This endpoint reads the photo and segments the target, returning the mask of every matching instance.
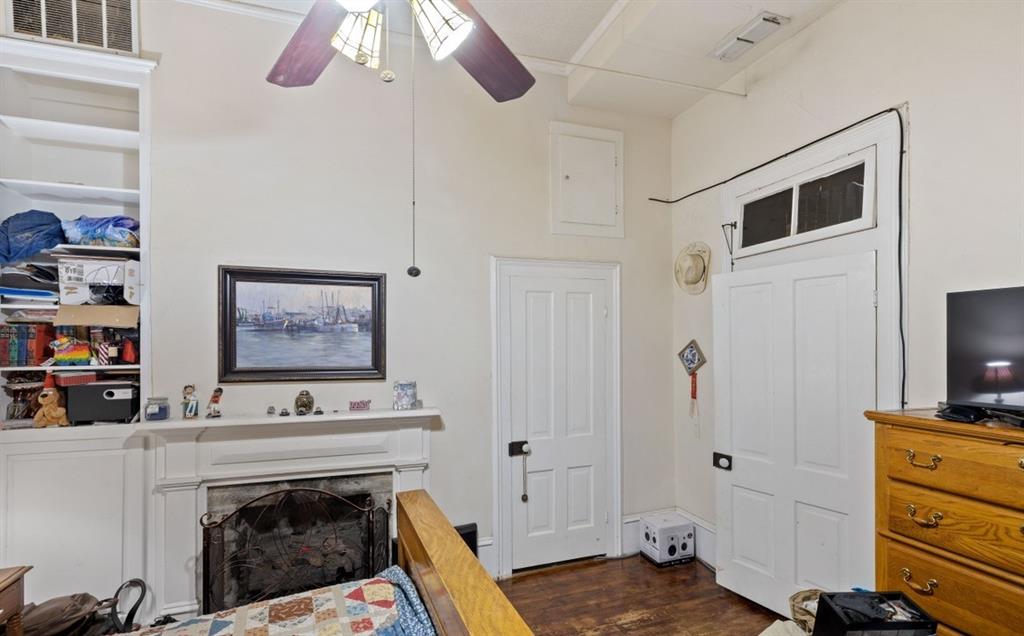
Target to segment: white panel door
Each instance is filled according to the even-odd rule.
[[[875,253],[871,252],[717,275],[713,281],[716,450],[732,456],[732,471],[716,470],[717,544],[718,583],[783,615],[789,615],[788,596],[801,589],[845,590],[853,586],[873,587],[873,462],[872,429],[861,413],[876,406],[875,383]]]
[[[514,276],[510,278],[507,320],[509,339],[508,373],[511,439],[529,441],[530,453],[524,457],[512,457],[509,466],[512,497],[513,568],[521,568],[607,553],[608,538],[606,477],[607,394],[610,354],[607,322],[608,280],[559,274],[556,266],[552,275]]]

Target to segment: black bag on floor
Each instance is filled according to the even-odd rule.
[[[51,599],[38,605],[29,605],[24,609],[22,622],[25,636],[98,636],[131,632],[137,628],[134,624],[135,617],[146,595],[146,585],[141,579],[131,579],[120,586],[111,598],[100,601],[90,594],[82,593]],[[138,589],[138,597],[126,614],[122,622],[118,608],[119,600],[124,592],[132,589]]]

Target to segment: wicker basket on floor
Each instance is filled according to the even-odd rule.
[[[804,607],[805,603],[812,602],[817,603],[820,596],[824,591],[819,589],[802,590],[794,594],[789,598],[792,618],[803,630],[809,634],[813,632],[815,620],[815,612]]]

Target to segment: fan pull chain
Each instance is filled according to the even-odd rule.
[[[410,2],[410,12],[412,19],[413,27],[410,34],[411,64],[410,74],[411,98],[412,110],[411,114],[412,152],[412,166],[411,175],[412,197],[411,205],[412,221],[412,264],[407,270],[407,274],[414,278],[419,276],[423,272],[416,264],[416,135],[415,68],[416,64],[415,13]]]

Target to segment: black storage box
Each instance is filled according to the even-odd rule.
[[[846,593],[822,593],[819,598],[812,636],[933,636],[937,630],[937,622],[929,616],[901,592],[850,592]]]
[[[124,381],[101,381],[67,387],[67,415],[70,422],[76,424],[99,421],[106,422],[131,422],[139,410],[139,391],[136,383]]]

